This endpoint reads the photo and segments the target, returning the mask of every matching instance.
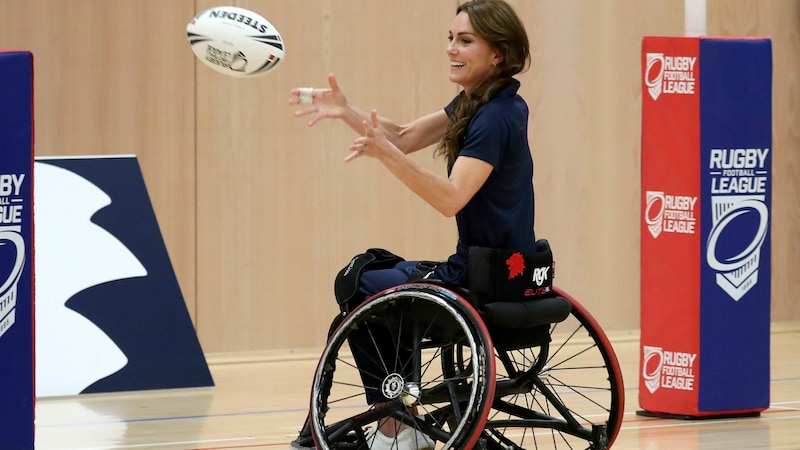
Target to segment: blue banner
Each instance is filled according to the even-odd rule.
[[[766,39],[700,39],[701,163],[701,256],[704,262],[701,266],[700,376],[706,383],[699,393],[698,406],[701,411],[736,411],[769,406],[770,318],[771,281],[770,260],[771,255],[770,234],[772,187],[772,127],[771,106],[772,84],[771,42]]]
[[[33,449],[34,438],[33,293],[32,251],[33,247],[33,204],[32,200],[33,122],[32,96],[33,58],[29,52],[0,52],[0,79],[3,83],[0,105],[0,449]]]

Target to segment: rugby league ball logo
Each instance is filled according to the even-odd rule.
[[[644,213],[644,219],[649,231],[653,238],[657,238],[663,233],[696,234],[696,223],[695,214],[698,198],[699,197],[667,194],[661,191],[646,191],[645,196],[646,205]]]
[[[11,267],[0,267],[0,337],[14,325],[16,309],[17,286],[24,266],[25,256],[25,247],[23,238],[19,231],[18,227],[2,227],[0,230],[0,253],[9,256],[8,258],[0,258],[0,260],[12,261]]]
[[[0,338],[14,325],[16,316],[16,304],[18,284],[25,266],[26,248],[22,231],[24,202],[22,188],[26,178],[25,174],[0,174]]]
[[[769,185],[769,161],[770,147],[757,148],[714,148],[710,151],[708,171],[711,184],[711,212],[712,226],[707,240],[706,261],[709,267],[717,272],[716,282],[734,301],[738,301],[757,283],[762,249],[769,230],[769,209],[765,200]]]
[[[657,346],[645,346],[643,348],[642,362],[642,378],[648,391],[653,394],[660,389],[665,389],[681,391],[693,391],[695,387],[695,371],[698,355],[693,353],[669,351]]]
[[[656,101],[663,94],[694,95],[696,83],[694,74],[698,57],[680,56],[668,56],[661,53],[646,53],[645,85],[651,98]]]

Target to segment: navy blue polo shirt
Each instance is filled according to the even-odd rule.
[[[459,156],[466,156],[480,159],[492,165],[494,169],[482,187],[456,216],[459,239],[455,253],[436,271],[436,275],[445,282],[460,285],[466,285],[468,250],[470,246],[479,246],[533,252],[535,242],[534,223],[533,163],[528,141],[528,124],[529,112],[527,104],[517,92],[521,84],[515,80],[512,84],[504,88],[478,109],[468,125]],[[454,99],[445,109],[449,116],[461,96]]]

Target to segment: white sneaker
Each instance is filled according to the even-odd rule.
[[[293,441],[290,444],[289,450],[315,450],[315,447],[308,447],[302,446]]]
[[[366,437],[370,450],[433,450],[435,443],[430,437],[415,429],[411,428],[406,428],[399,433],[396,437],[389,437],[378,431],[377,427],[372,427],[367,430]]]

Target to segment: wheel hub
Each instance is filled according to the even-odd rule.
[[[383,381],[381,386],[382,392],[385,398],[389,400],[393,400],[399,397],[403,393],[404,383],[402,376],[396,373],[394,373],[387,376]]]
[[[417,383],[410,382],[406,383],[401,375],[396,373],[392,373],[385,378],[381,385],[381,389],[384,396],[387,400],[392,400],[400,398],[404,405],[408,407],[414,406],[418,402],[421,392],[421,390]]]

